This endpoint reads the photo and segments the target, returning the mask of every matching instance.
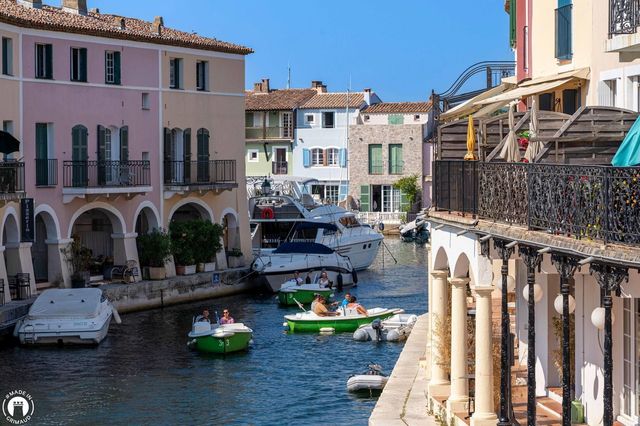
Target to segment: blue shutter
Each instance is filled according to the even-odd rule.
[[[340,151],[339,156],[340,154],[340,167],[347,167],[347,151],[345,148],[341,148]]]
[[[303,166],[306,167],[310,167],[311,163],[311,161],[310,150],[305,148],[304,150],[303,148]]]
[[[343,200],[347,197],[348,193],[348,184],[340,184],[339,191],[339,197],[338,195],[339,200]]]

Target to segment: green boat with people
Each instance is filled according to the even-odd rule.
[[[320,316],[313,312],[309,311],[284,316],[286,322],[290,332],[353,332],[362,325],[368,324],[377,319],[385,319],[403,311],[402,309],[373,308],[366,311],[367,315],[359,314],[355,309],[338,309],[337,315],[327,316]]]
[[[188,346],[198,351],[206,353],[223,354],[242,351],[247,349],[252,338],[253,331],[242,323],[226,324],[221,325],[204,321],[198,321],[193,323],[192,330],[188,335],[189,339]]]
[[[332,294],[332,290],[321,286],[317,284],[304,284],[298,285],[295,280],[289,280],[283,284],[278,293],[278,299],[280,304],[284,306],[293,306],[299,304],[308,304],[312,303],[316,294],[319,294],[328,299]]]

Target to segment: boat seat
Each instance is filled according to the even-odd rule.
[[[112,272],[112,280],[116,278],[116,277],[120,277],[123,283],[129,283],[139,281],[140,277],[140,274],[137,262],[134,260],[128,260],[125,265],[118,265],[113,267]]]

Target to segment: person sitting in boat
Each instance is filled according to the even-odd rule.
[[[315,312],[315,308],[318,302],[321,295],[317,293],[313,295],[315,296],[314,297],[313,300],[311,304],[310,310],[313,312]]]
[[[346,306],[347,309],[352,309],[356,311],[359,314],[363,315],[368,316],[368,311],[361,304],[357,303],[357,298],[354,296],[350,296],[349,302]]]
[[[299,271],[295,271],[294,276],[294,280],[296,283],[296,285],[302,285],[304,281],[302,277],[300,275]]]
[[[337,307],[340,308],[345,308],[350,302],[351,295],[348,291],[345,295],[343,300],[339,302],[337,301],[332,303],[331,306]]]
[[[235,323],[235,322],[234,318],[230,316],[230,313],[228,309],[224,309],[222,319],[221,317],[219,323],[222,325],[227,324],[231,324]]]
[[[210,318],[210,314],[208,309],[204,309],[201,315],[196,316],[195,322],[211,322]]]
[[[338,312],[334,312],[329,310],[326,305],[326,300],[323,296],[319,296],[317,303],[315,304],[313,312],[317,315],[320,316],[336,316],[340,314]]]
[[[327,272],[323,270],[318,281],[318,285],[321,287],[328,288],[326,287],[331,288],[332,284],[329,280]]]
[[[310,284],[312,283],[311,272],[312,271],[308,271],[305,280],[305,284]]]

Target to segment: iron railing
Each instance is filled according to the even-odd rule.
[[[58,164],[57,159],[39,159],[35,159],[36,186],[56,186],[58,183]]]
[[[390,163],[389,166],[389,174],[395,175],[396,174],[402,174],[403,172],[403,162],[398,162],[396,163]]]
[[[288,172],[288,163],[287,161],[281,162],[274,161],[273,163],[272,161],[272,174],[275,175],[286,175]]]
[[[5,161],[0,162],[0,196],[10,196],[17,193],[24,192],[25,188],[25,170],[23,162]]]
[[[166,160],[164,163],[164,183],[168,185],[180,186],[187,185],[211,185],[221,183],[236,183],[236,160],[211,160],[189,161],[172,161]]]
[[[631,34],[635,33],[640,25],[640,0],[609,0],[609,35],[627,34]]]
[[[369,174],[372,175],[380,175],[384,174],[384,167],[382,163],[380,162],[369,162]]]
[[[151,186],[150,161],[146,160],[118,161],[63,161],[63,186],[66,188],[89,188],[112,187],[126,187]]]
[[[461,160],[434,161],[434,205],[436,209],[475,215],[484,219],[575,238],[627,244],[640,244],[640,167],[623,168],[607,166],[584,165],[466,162]]]
[[[293,126],[261,126],[259,127],[245,127],[245,138],[250,140],[269,139],[293,139]]]

